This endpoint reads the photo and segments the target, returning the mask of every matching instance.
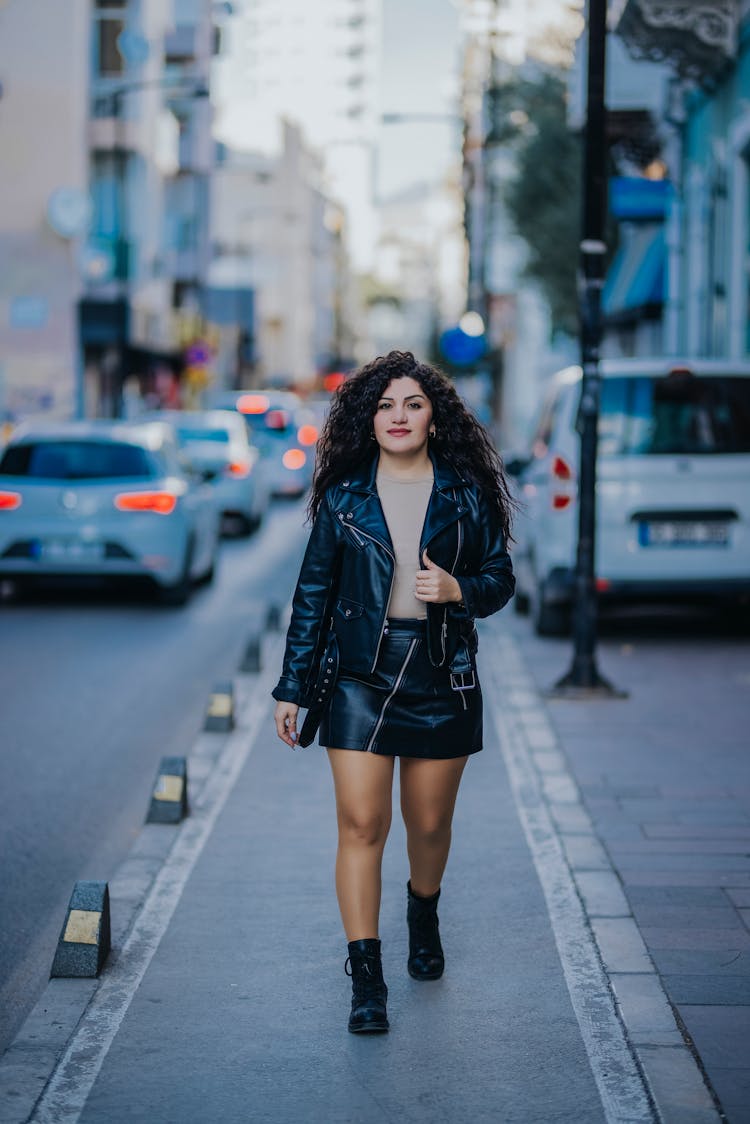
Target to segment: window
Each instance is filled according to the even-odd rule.
[[[127,9],[126,0],[96,0],[94,15],[94,73],[100,76],[117,76],[125,73],[125,64],[117,45],[118,40],[126,25]]]
[[[7,448],[0,462],[0,476],[24,476],[38,479],[65,480],[142,478],[151,478],[159,473],[155,459],[147,450],[131,444],[95,441],[48,440],[20,444]]]
[[[603,456],[634,455],[684,455],[750,453],[750,378],[732,376],[702,377],[686,372],[675,372],[664,376],[603,379],[599,428],[599,453]]]

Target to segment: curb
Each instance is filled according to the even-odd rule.
[[[96,1006],[97,998],[108,989],[119,991],[122,1003],[127,987],[117,976],[134,972],[125,947],[159,888],[182,841],[196,840],[202,829],[205,843],[234,780],[234,772],[242,767],[254,739],[259,698],[272,687],[270,679],[282,637],[278,633],[268,638],[266,674],[240,675],[234,680],[235,713],[239,716],[234,732],[200,732],[186,758],[191,815],[180,823],[145,823],[108,885],[111,908],[111,955],[98,978],[52,978],[0,1060],[0,1124],[24,1124],[31,1120],[46,1120],[57,1124],[78,1119],[91,1085],[65,1088],[71,1103],[51,1109],[43,1103],[77,1037],[86,1037],[88,1016]],[[151,924],[150,931],[154,952],[163,932]],[[178,868],[189,875],[185,858],[176,859]],[[160,905],[165,930],[171,914]]]
[[[718,1124],[723,1119],[691,1043],[687,1042],[632,914],[619,877],[597,835],[544,702],[513,639],[493,620],[481,629],[490,634],[495,656],[488,679],[495,688],[488,702],[498,732],[511,787],[544,892],[572,1000],[609,1121],[632,1120],[682,1124]],[[613,1058],[601,1053],[601,1028],[590,1010],[583,1010],[576,982],[582,943],[587,941],[601,971],[612,1009],[623,1030],[623,1043],[632,1057],[646,1097],[635,1117],[613,1069]],[[571,934],[559,901],[568,889],[574,893],[585,929],[577,933],[577,948],[569,955],[564,944]],[[588,1040],[596,1039],[592,1050]]]

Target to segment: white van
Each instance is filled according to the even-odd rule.
[[[678,359],[603,360],[599,366],[602,379],[597,470],[596,580],[600,600],[732,600],[750,605],[750,362]],[[524,511],[518,516],[514,557],[517,580],[515,607],[520,612],[530,611],[538,634],[562,635],[569,629],[577,537],[579,440],[575,427],[581,384],[581,367],[569,367],[554,376],[542,406],[528,455],[515,465]]]

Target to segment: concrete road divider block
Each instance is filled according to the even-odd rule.
[[[50,974],[50,978],[97,977],[111,949],[111,935],[109,893],[107,882],[79,880],[75,884],[59,939]]]
[[[276,604],[271,604],[268,609],[266,620],[266,631],[271,632],[278,632],[281,628],[281,608]]]
[[[254,635],[248,642],[240,666],[241,672],[249,672],[256,673],[262,671],[261,643],[260,636]]]
[[[232,683],[225,683],[215,687],[210,697],[205,717],[204,730],[214,732],[228,732],[234,728],[234,692]]]
[[[161,760],[152,795],[146,822],[151,823],[179,823],[188,813],[187,790],[187,762],[185,757],[165,757]]]

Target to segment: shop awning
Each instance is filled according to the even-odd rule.
[[[605,317],[611,321],[625,321],[657,315],[664,300],[666,255],[663,224],[639,224],[622,230],[622,242],[608,272],[603,292],[602,307]]]

